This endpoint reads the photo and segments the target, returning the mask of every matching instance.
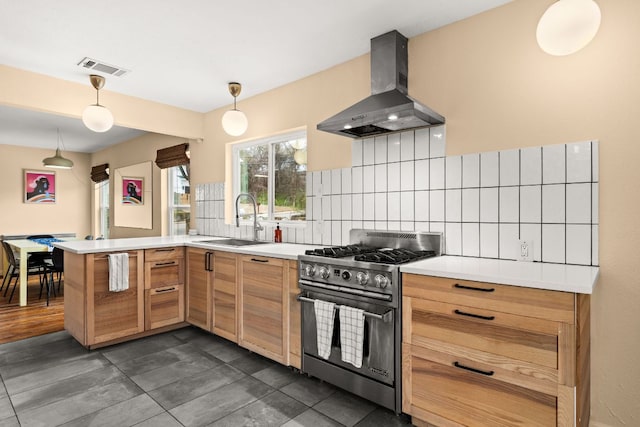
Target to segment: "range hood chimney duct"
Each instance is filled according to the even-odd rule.
[[[390,32],[371,39],[371,91],[372,95],[317,125],[317,129],[323,131],[350,137],[361,138],[417,128],[442,124],[446,121],[444,117],[408,96],[408,39],[394,29]]]

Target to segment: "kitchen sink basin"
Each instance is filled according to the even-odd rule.
[[[249,246],[270,243],[265,241],[257,241],[245,239],[227,238],[229,239],[222,239],[201,241],[197,243],[208,243],[217,245],[232,246],[238,247],[243,246]]]

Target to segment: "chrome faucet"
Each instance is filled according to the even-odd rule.
[[[239,202],[240,198],[244,196],[249,198],[252,202],[254,214],[254,222],[253,226],[254,234],[254,241],[258,241],[258,231],[264,230],[264,227],[258,223],[257,218],[257,203],[255,198],[252,194],[248,193],[240,193],[237,197],[235,202],[236,218],[236,227],[240,227],[239,206]]]

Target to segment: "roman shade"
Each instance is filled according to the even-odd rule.
[[[91,180],[96,183],[99,183],[109,179],[109,175],[108,171],[109,165],[107,164],[100,164],[102,165],[93,166],[91,170]]]
[[[178,145],[158,150],[155,162],[158,167],[162,169],[183,165],[187,165],[191,162],[187,154],[189,147],[189,143],[184,143]]]

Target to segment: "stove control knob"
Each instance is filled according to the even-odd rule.
[[[389,284],[389,279],[385,276],[381,274],[379,274],[375,276],[375,280],[376,286],[383,289],[387,287]]]
[[[305,267],[305,268],[304,272],[306,276],[313,277],[315,274],[315,269],[313,265],[309,264],[308,263]]]
[[[369,277],[369,276],[367,273],[363,272],[358,272],[356,276],[356,280],[359,285],[363,285],[364,286],[368,283]]]
[[[319,274],[322,279],[327,279],[330,277],[330,273],[328,268],[323,266],[319,268]]]
[[[351,279],[352,275],[350,272],[345,270],[345,271],[342,272],[342,276],[343,280],[348,281]]]

